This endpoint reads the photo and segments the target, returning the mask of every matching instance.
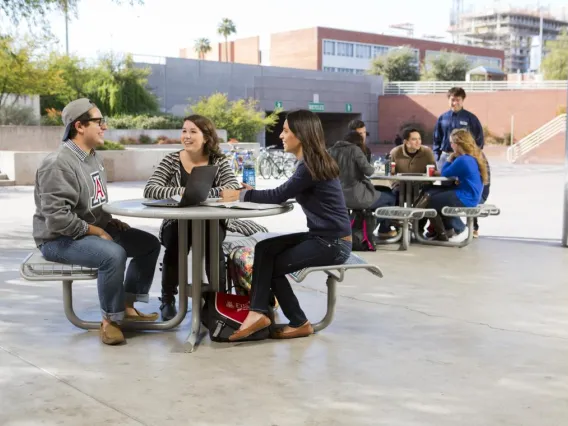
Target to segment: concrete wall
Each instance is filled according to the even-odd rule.
[[[109,181],[146,181],[162,159],[168,153],[182,149],[182,145],[166,145],[146,146],[135,145],[121,151],[96,151],[103,159]],[[35,173],[41,162],[49,153],[49,151],[36,152],[24,151],[0,151],[0,170],[18,185],[32,185],[35,180]],[[255,143],[240,143],[238,144],[221,144],[221,150],[228,151],[233,146],[243,150],[252,150],[256,157],[259,153],[259,145]]]
[[[0,126],[0,151],[53,151],[60,145],[64,128],[55,126]],[[138,129],[110,129],[105,132],[105,139],[112,141],[119,141],[121,137],[131,137],[138,138],[143,134],[151,137],[155,139],[160,136],[165,136],[172,139],[179,139],[181,134],[181,130],[175,129],[168,130]],[[223,129],[218,129],[217,133],[223,140],[227,141],[227,132]]]
[[[501,136],[511,131],[511,117],[514,116],[514,139],[519,140],[557,116],[558,108],[566,105],[566,91],[560,90],[524,90],[522,91],[507,91],[484,93],[468,93],[464,105],[466,109],[476,114],[483,126],[487,126],[490,131]],[[397,95],[381,96],[379,100],[379,136],[381,140],[393,140],[399,128],[403,123],[411,121],[421,123],[428,128],[433,129],[438,116],[449,109],[446,94],[433,94],[431,95],[413,95],[409,96]]]
[[[377,119],[378,97],[383,91],[383,81],[381,77],[375,76],[340,74],[287,68],[271,67],[175,58],[166,58],[165,64],[137,63],[138,67],[151,67],[152,73],[149,77],[149,85],[158,98],[161,106],[164,111],[178,115],[183,115],[189,103],[217,92],[226,93],[231,100],[253,97],[259,100],[260,108],[266,111],[274,111],[276,101],[282,102],[285,111],[300,108],[308,108],[310,102],[318,101],[324,104],[325,113],[346,113],[346,104],[351,104],[353,114],[359,114],[366,123],[372,141],[377,139]]]

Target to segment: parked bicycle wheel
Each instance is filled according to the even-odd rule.
[[[288,178],[291,177],[294,173],[296,169],[296,161],[289,159],[285,161],[283,166],[284,176]]]
[[[281,177],[284,172],[283,163],[283,161],[281,157],[276,157],[278,158],[273,158],[272,171],[272,177],[277,179]]]
[[[259,162],[258,170],[259,168],[259,174],[265,179],[269,179],[271,176],[273,167],[271,163],[270,159],[266,158]]]

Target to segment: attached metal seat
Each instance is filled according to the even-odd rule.
[[[344,264],[327,266],[313,267],[308,267],[287,275],[295,281],[300,283],[310,274],[314,272],[323,272],[327,275],[326,284],[328,288],[327,297],[327,308],[326,313],[322,320],[312,325],[316,332],[320,331],[327,327],[332,321],[334,316],[337,294],[337,283],[343,281],[347,270],[357,270],[355,269],[365,270],[382,279],[383,274],[379,267],[368,263],[362,258],[355,254],[351,253],[350,257]]]
[[[409,220],[417,221],[426,218],[434,218],[437,214],[436,210],[432,209],[405,207],[399,207],[395,206],[393,207],[381,207],[376,209],[374,213],[375,217],[385,219],[394,219],[402,221],[402,233],[401,244],[399,248],[401,250],[407,250],[409,246],[411,237],[409,227]]]

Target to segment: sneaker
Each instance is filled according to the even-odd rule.
[[[107,326],[103,328],[103,324],[101,322],[100,331],[100,335],[102,343],[109,345],[116,345],[125,342],[125,338],[119,326],[114,322],[110,322]]]
[[[396,237],[397,233],[398,232],[394,230],[390,230],[390,231],[382,233],[378,233],[380,234],[378,235],[380,239],[387,239],[391,238]]]
[[[473,238],[479,238],[479,232],[478,230],[474,230],[473,233]]]
[[[168,321],[175,317],[177,313],[175,297],[169,298],[165,298],[163,297],[159,300],[163,303],[160,305],[160,309],[162,321]]]
[[[460,243],[464,241],[468,238],[469,234],[469,232],[468,228],[465,228],[461,233],[457,234],[456,234],[448,240],[451,242],[456,242]]]
[[[434,240],[436,238],[436,234],[435,232],[427,231],[424,234],[424,238],[428,240]]]

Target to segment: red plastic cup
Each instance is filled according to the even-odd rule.
[[[426,170],[426,172],[427,176],[432,177],[434,176],[435,168],[435,166],[433,165],[427,165]]]

